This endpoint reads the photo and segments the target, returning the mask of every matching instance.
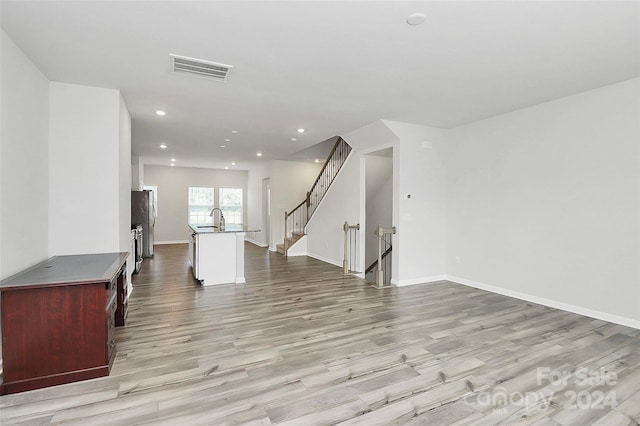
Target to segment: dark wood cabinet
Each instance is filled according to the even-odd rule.
[[[116,301],[115,322],[115,326],[118,327],[124,326],[125,324],[128,311],[128,298],[127,294],[128,286],[126,280],[126,273],[119,275],[116,279],[116,288],[117,292]]]
[[[0,385],[0,394],[7,394],[104,376],[108,375],[116,355],[115,326],[124,325],[127,312],[126,253],[103,254],[54,257],[0,283],[2,327],[3,381]]]

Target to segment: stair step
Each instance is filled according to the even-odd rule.
[[[286,238],[287,246],[290,247],[307,234],[305,234],[301,232],[293,232],[292,237]],[[284,244],[276,244],[277,252],[285,255]]]
[[[288,245],[290,246],[294,243],[296,242],[304,236],[306,234],[300,233],[294,233],[292,237],[287,238]]]

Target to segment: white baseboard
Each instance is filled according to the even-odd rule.
[[[179,244],[184,244],[188,243],[188,240],[174,240],[172,241],[156,241],[155,240],[154,245],[160,245]]]
[[[287,254],[287,257],[297,257],[308,256],[307,252],[295,252],[291,253],[291,252]]]
[[[510,297],[566,311],[613,323],[630,327],[640,330],[640,321],[587,308],[536,296],[486,284],[477,282],[454,276],[445,276],[448,281],[480,289]]]
[[[260,242],[252,239],[250,238],[245,238],[245,242],[246,241],[255,245],[264,248],[269,246],[265,243]]]
[[[343,261],[338,261],[314,254],[310,253],[306,253],[307,256],[324,262],[327,263],[337,266],[341,268],[343,267],[342,262]]]
[[[437,282],[447,280],[447,275],[438,275],[436,276],[424,277],[412,279],[402,280],[398,280],[392,279],[391,284],[399,287],[420,284],[428,284]]]

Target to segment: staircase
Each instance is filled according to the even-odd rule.
[[[337,175],[342,166],[346,161],[352,149],[344,139],[338,137],[328,157],[310,190],[307,194],[305,199],[289,212],[285,212],[284,235],[284,243],[276,245],[278,252],[286,256],[290,247],[302,238],[305,234],[305,227],[315,211]]]
[[[365,269],[365,279],[370,282],[374,282],[379,289],[390,284],[392,275],[392,235],[396,233],[396,228],[393,226],[389,228],[385,228],[380,225],[379,224],[374,234],[378,237],[378,257],[370,266]],[[373,272],[373,277],[368,276]]]
[[[303,232],[292,232],[292,236],[287,238],[286,245],[289,248],[304,236],[306,234]],[[279,253],[285,255],[285,243],[281,243],[283,244],[278,244],[276,245],[278,254]]]

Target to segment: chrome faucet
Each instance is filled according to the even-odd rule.
[[[220,217],[219,228],[220,230],[224,230],[225,228],[225,219],[222,210],[219,208],[213,208],[209,214],[213,219],[214,224],[215,224],[215,220],[214,213],[217,209],[220,213]]]

